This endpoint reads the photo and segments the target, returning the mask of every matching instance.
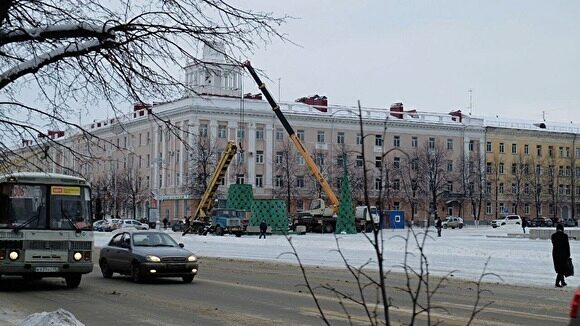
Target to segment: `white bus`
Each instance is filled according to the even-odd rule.
[[[93,268],[92,258],[93,242],[93,234],[91,226],[91,194],[89,184],[82,178],[58,174],[27,172],[0,175],[0,275],[19,275],[31,281],[45,277],[63,277],[68,288],[77,288],[81,281],[82,274],[90,273]]]

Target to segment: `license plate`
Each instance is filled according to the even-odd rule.
[[[59,272],[59,268],[57,267],[36,267],[35,270],[35,272],[45,273],[54,272]]]

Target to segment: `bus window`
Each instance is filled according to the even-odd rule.
[[[81,191],[81,187],[57,187],[53,186],[51,189],[51,200],[50,229],[65,229],[69,230],[74,229],[90,229],[90,197],[87,199],[89,195],[89,191]]]
[[[0,190],[0,228],[5,227],[11,228],[15,227],[24,228],[45,228],[46,222],[45,191],[46,187],[39,185],[3,184]]]

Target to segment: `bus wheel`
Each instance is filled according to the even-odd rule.
[[[333,233],[334,231],[334,226],[331,224],[326,224],[324,227],[324,232],[327,233]]]
[[[65,280],[67,288],[77,288],[80,284],[82,276],[82,274],[72,274],[65,276]]]

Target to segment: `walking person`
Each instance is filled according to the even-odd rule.
[[[436,222],[436,226],[438,237],[441,237],[442,223],[441,219],[438,217],[437,216]]]
[[[164,229],[166,230],[168,225],[168,221],[167,217],[164,217],[163,221]]]
[[[267,224],[265,220],[262,220],[261,224],[260,225],[260,232],[259,239],[263,238],[261,237],[263,236],[265,240],[266,238],[266,233],[268,225]]]
[[[555,272],[557,273],[555,287],[563,287],[567,285],[564,279],[564,275],[571,275],[568,272],[568,261],[570,257],[570,249],[568,235],[564,231],[564,227],[561,223],[556,226],[556,232],[552,234],[551,239],[553,247],[552,254]]]
[[[526,234],[526,227],[528,227],[528,220],[527,218],[523,218],[522,221],[522,226],[521,224],[523,231],[523,233]]]

